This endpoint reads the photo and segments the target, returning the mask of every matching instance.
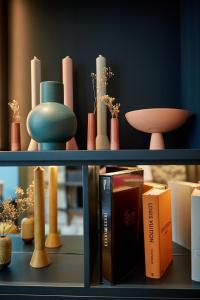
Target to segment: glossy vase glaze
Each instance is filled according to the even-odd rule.
[[[11,238],[8,236],[1,236],[0,239],[0,270],[4,269],[5,268],[10,264],[11,260],[12,244]]]
[[[110,150],[119,150],[120,146],[119,145],[119,122],[118,118],[111,118],[110,131]]]
[[[66,142],[72,138],[75,135],[77,127],[77,122],[76,117],[72,110],[68,107],[63,104],[64,99],[63,88],[63,83],[54,81],[46,81],[41,83],[41,104],[37,105],[29,114],[27,118],[27,128],[29,133],[32,138],[38,142],[41,150],[66,150]]]

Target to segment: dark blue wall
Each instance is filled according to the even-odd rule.
[[[86,133],[87,113],[92,110],[93,104],[90,73],[95,71],[95,59],[100,54],[105,56],[109,65],[115,74],[115,79],[109,84],[109,94],[115,97],[121,104],[120,126],[121,132],[121,148],[147,148],[149,141],[149,136],[132,129],[125,119],[124,113],[130,110],[148,107],[182,107],[181,96],[180,33],[180,8],[178,0],[170,0],[106,1],[85,1],[13,0],[20,3],[21,14],[20,18],[24,19],[24,25],[21,29],[21,35],[27,41],[17,47],[24,53],[23,57],[27,64],[27,76],[29,71],[29,61],[35,54],[42,60],[44,67],[44,80],[56,80],[61,79],[61,59],[68,54],[73,58],[75,70],[74,76],[75,86],[75,109],[78,119],[78,131],[77,138],[80,148],[84,149],[86,145]],[[176,148],[188,146],[187,127],[167,135],[166,140],[167,147]]]
[[[200,147],[200,85],[200,1],[196,0],[181,0],[181,7],[181,82],[182,102],[185,107],[193,112],[194,115],[192,117],[188,129],[190,133],[191,140],[190,145],[191,148],[195,148]]]

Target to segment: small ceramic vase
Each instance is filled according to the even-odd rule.
[[[72,138],[76,134],[77,122],[76,117],[72,110],[68,107],[63,104],[63,83],[54,81],[46,81],[41,83],[41,104],[37,105],[29,114],[27,118],[27,128],[30,135],[33,139],[39,143],[39,150],[66,150],[66,142]]]
[[[119,145],[119,119],[117,118],[111,118],[110,136],[110,149],[113,150],[119,150],[120,146]]]
[[[18,122],[12,122],[11,125],[11,151],[21,151],[21,145],[20,128],[20,123]]]
[[[0,270],[4,269],[5,268],[10,264],[11,260],[12,244],[11,238],[8,236],[1,236],[0,239]]]
[[[95,138],[96,140],[96,130],[95,117],[94,113],[88,113],[88,119],[87,136],[87,150],[94,150],[96,149],[95,145],[96,143]]]
[[[34,238],[34,218],[32,217],[25,217],[27,218],[23,218],[21,222],[21,237],[24,242],[25,243],[27,244],[32,242]]]

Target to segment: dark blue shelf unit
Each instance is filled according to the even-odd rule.
[[[84,266],[84,278],[82,287],[72,283],[61,284],[55,283],[47,283],[44,285],[42,281],[34,284],[24,282],[0,281],[0,298],[3,294],[5,299],[24,299],[28,296],[31,299],[43,299],[44,296],[53,295],[55,299],[87,299],[108,299],[112,300],[116,299],[167,299],[183,299],[187,298],[192,299],[200,299],[200,284],[192,282],[190,278],[190,253],[186,252],[174,253],[174,263],[162,280],[146,280],[144,276],[144,270],[140,265],[135,273],[130,275],[126,280],[116,285],[112,286],[100,283],[98,274],[95,274],[96,263],[95,262],[96,257],[94,251],[95,244],[97,233],[97,215],[90,212],[93,204],[89,196],[88,166],[109,164],[116,165],[163,164],[200,164],[200,149],[169,149],[160,151],[140,150],[99,151],[88,151],[84,150],[72,151],[30,152],[0,152],[0,166],[34,166],[41,165],[45,166],[52,165],[71,165],[82,166],[83,174],[83,199],[84,221],[84,252],[83,256]]]
[[[168,149],[164,150],[131,150],[109,151],[111,150],[95,151],[80,150],[74,151],[60,151],[38,152],[31,152],[23,151],[19,152],[3,151],[0,152],[0,166],[34,166],[41,165],[45,166],[52,165],[70,165],[74,166],[91,165],[118,164],[118,165],[161,164],[196,164],[200,163],[200,149]]]

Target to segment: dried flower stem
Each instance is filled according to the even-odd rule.
[[[33,207],[34,203],[33,190],[33,184],[31,184],[27,190],[25,194],[24,190],[20,187],[17,187],[16,192],[16,201],[13,201],[11,198],[4,201],[0,201],[0,223],[2,227],[2,229],[0,233],[0,236],[3,236],[9,233],[13,226],[15,226],[15,222],[19,216],[23,213],[28,211],[29,209]]]
[[[10,107],[13,114],[12,118],[13,120],[13,122],[18,122],[16,123],[20,122],[20,115],[19,110],[20,110],[18,102],[15,100],[13,100],[8,103],[8,104]]]
[[[120,103],[115,103],[114,105],[115,100],[116,99],[107,95],[105,95],[101,97],[101,101],[103,101],[105,103],[109,110],[111,114],[111,117],[114,118],[118,118],[118,117],[120,110]]]
[[[114,76],[114,74],[111,69],[110,67],[106,67],[105,69],[104,67],[103,78],[98,79],[100,80],[100,84],[97,88],[97,80],[96,73],[91,73],[92,85],[93,91],[94,103],[94,107],[93,112],[95,115],[97,108],[97,101],[101,101],[100,96],[101,98],[101,92],[102,88],[104,88],[108,86],[108,83],[110,79]]]

